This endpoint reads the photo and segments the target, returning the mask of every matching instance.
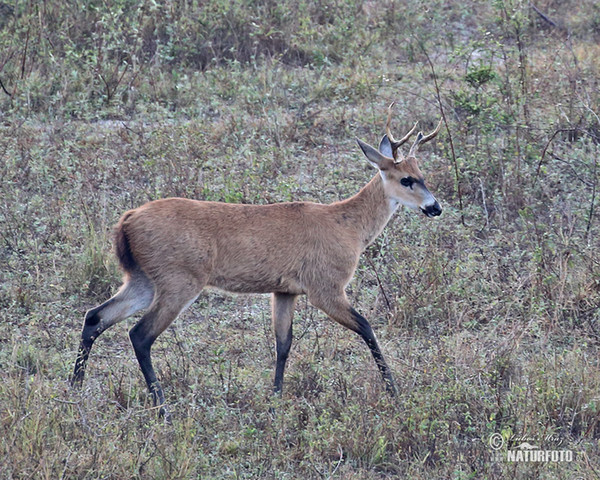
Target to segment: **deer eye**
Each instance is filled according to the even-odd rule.
[[[406,187],[411,187],[414,182],[414,179],[410,177],[405,177],[400,180],[401,185],[405,186]]]

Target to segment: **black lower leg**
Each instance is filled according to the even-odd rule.
[[[98,315],[103,306],[100,306],[87,312],[81,336],[81,340],[71,380],[71,386],[80,386],[83,381],[86,366],[92,346],[95,340],[102,332],[100,328],[100,319]]]
[[[130,337],[140,368],[143,374],[148,388],[153,398],[154,406],[160,407],[159,414],[166,417],[167,414],[165,397],[161,386],[156,376],[151,359],[151,347],[155,338],[144,335],[138,323],[130,332]]]
[[[274,382],[274,391],[276,394],[280,394],[282,390],[284,372],[292,341],[292,330],[291,326],[285,338],[281,341],[277,336],[276,341],[276,366]]]
[[[371,326],[365,318],[352,308],[351,312],[358,325],[357,333],[360,335],[368,346],[384,380],[387,392],[394,396],[398,393],[390,370],[383,356]]]
[[[94,340],[88,341],[82,340],[80,344],[79,349],[71,379],[71,385],[74,387],[79,387],[82,385],[85,373],[85,370],[90,351]]]

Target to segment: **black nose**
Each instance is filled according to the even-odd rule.
[[[426,207],[421,209],[425,215],[429,217],[438,216],[440,215],[442,211],[441,207],[437,201],[435,203]]]

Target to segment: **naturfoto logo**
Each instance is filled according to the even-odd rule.
[[[508,443],[512,446],[506,450],[504,455],[505,439],[500,433],[495,433],[490,436],[488,443],[494,452],[494,460],[498,461],[517,462],[543,462],[547,463],[554,462],[569,462],[573,461],[573,450],[557,450],[543,449],[539,446],[540,442],[535,439],[524,437],[511,436]],[[559,445],[563,442],[559,439],[551,437],[546,437],[546,442],[552,441]]]

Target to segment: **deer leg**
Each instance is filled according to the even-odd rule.
[[[279,395],[282,389],[284,372],[286,363],[292,343],[292,327],[293,313],[297,297],[296,295],[281,293],[274,293],[272,297],[272,314],[273,326],[276,342],[276,367],[274,381],[274,392]]]
[[[353,308],[352,308],[343,292],[337,296],[328,298],[322,295],[309,295],[309,301],[315,306],[321,310],[334,320],[345,327],[357,333],[365,342],[369,348],[384,381],[386,389],[390,395],[395,396],[397,392],[391,371],[384,358],[374,333],[368,321]]]
[[[93,343],[105,330],[150,305],[154,296],[154,289],[150,281],[140,270],[126,276],[124,284],[114,296],[102,304],[86,312],[78,354],[70,384],[77,387],[82,384],[86,366]]]
[[[155,406],[159,407],[159,415],[168,419],[169,415],[166,406],[164,394],[153,367],[151,357],[151,347],[160,334],[171,324],[180,313],[194,302],[202,288],[195,285],[196,282],[191,282],[175,293],[171,291],[159,290],[153,303],[148,311],[129,332],[130,339],[137,359]]]

